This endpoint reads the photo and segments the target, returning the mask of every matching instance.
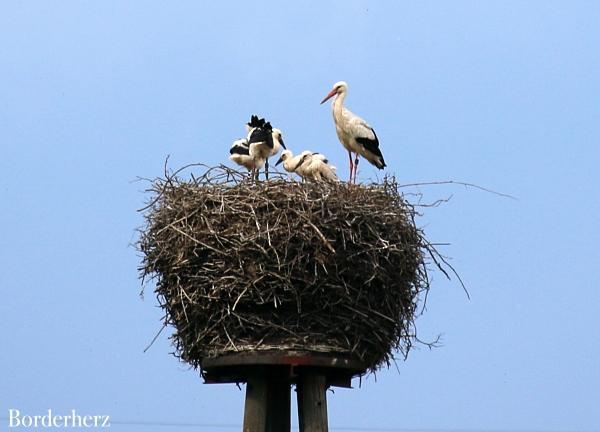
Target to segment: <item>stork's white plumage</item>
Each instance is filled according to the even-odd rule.
[[[340,141],[348,152],[350,164],[350,182],[356,182],[357,166],[359,162],[359,155],[362,156],[379,169],[383,169],[386,165],[379,147],[379,142],[376,134],[373,128],[364,120],[347,109],[343,105],[348,89],[347,83],[343,81],[336,82],[332,89],[321,102],[322,104],[334,96],[336,97],[332,104],[333,115],[337,134]],[[353,164],[352,153],[355,153],[355,160]]]
[[[266,161],[266,159],[259,158],[251,155],[250,150],[247,139],[241,139],[234,141],[230,149],[230,160],[231,160],[239,165],[244,167],[253,173],[257,173],[260,168],[262,168]]]
[[[280,157],[276,163],[276,166],[282,163],[285,170],[290,173],[297,173],[298,175],[302,175],[295,170],[300,166],[300,163],[302,156],[301,154],[294,156],[291,150],[287,150],[283,151]]]
[[[276,164],[277,165],[283,162],[284,169],[291,173],[295,173],[300,176],[303,180],[311,181],[338,181],[337,176],[335,173],[335,167],[329,165],[325,156],[319,153],[315,153],[310,151],[304,151],[298,155],[294,156],[290,150],[285,150]]]
[[[316,181],[339,181],[336,172],[336,167],[329,164],[325,156],[319,153],[309,153],[308,157],[310,158],[306,162],[308,165],[305,170],[306,170],[311,178]],[[304,154],[308,152],[303,152]]]
[[[277,128],[273,128],[272,133],[273,144],[273,148],[272,148],[269,156],[272,157],[276,155],[280,152],[281,148],[286,149],[285,142],[284,144],[282,132]]]

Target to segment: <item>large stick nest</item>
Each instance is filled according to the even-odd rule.
[[[222,166],[217,168],[204,168],[203,176],[181,179],[176,173],[151,181],[151,199],[144,211],[145,220],[138,246],[143,255],[140,271],[142,278],[156,277],[156,294],[165,314],[165,323],[174,325],[173,341],[178,357],[198,368],[203,358],[234,352],[250,352],[260,350],[287,350],[349,354],[361,360],[373,370],[394,358],[396,351],[406,356],[416,337],[414,322],[419,302],[428,290],[427,263],[439,257],[415,222],[415,209],[402,197],[394,178],[385,178],[381,184],[351,185],[344,183],[300,183],[280,177],[266,181],[254,182],[237,172]]]

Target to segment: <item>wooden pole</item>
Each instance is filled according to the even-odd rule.
[[[251,370],[248,374],[245,405],[243,432],[287,432],[291,431],[290,384],[289,378],[281,368],[275,367],[258,367]]]
[[[291,429],[291,412],[290,389],[289,379],[281,371],[274,371],[269,377],[268,385],[267,408],[267,432],[289,432]]]
[[[290,383],[296,383],[300,432],[328,432],[326,390],[328,386],[350,387],[352,377],[363,374],[366,370],[366,365],[351,357],[342,355],[331,355],[290,351],[277,352],[229,354],[214,358],[204,359],[202,363],[203,376],[206,383],[247,383],[243,432],[289,432],[291,428],[290,423]]]
[[[268,396],[267,381],[265,371],[261,369],[249,373],[247,382],[243,428],[243,432],[266,432],[267,418],[267,400]]]
[[[299,421],[300,432],[328,432],[327,408],[326,393],[326,376],[322,373],[309,369],[304,369],[299,377],[297,389]]]

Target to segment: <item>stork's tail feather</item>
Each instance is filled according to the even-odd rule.
[[[252,115],[251,118],[250,122],[247,123],[247,126],[251,128],[261,128],[265,126],[265,120],[264,118],[260,118],[256,115]]]

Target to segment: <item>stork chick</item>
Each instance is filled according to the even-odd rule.
[[[339,181],[336,172],[336,167],[329,164],[329,162],[323,154],[319,153],[313,153],[305,151],[301,154],[310,158],[305,162],[309,164],[308,165],[305,170],[308,171],[310,177],[311,177],[316,181]],[[307,156],[307,152],[309,155]]]
[[[230,149],[230,160],[231,160],[241,166],[245,167],[256,178],[258,174],[258,170],[263,167],[267,159],[263,159],[251,155],[247,139],[241,139],[234,141]]]
[[[327,160],[323,154],[308,151],[304,151],[298,155],[294,156],[290,150],[285,150],[276,164],[277,165],[283,162],[284,169],[291,173],[295,173],[300,176],[303,180],[310,181],[337,181],[337,176],[335,173],[335,167],[329,165]]]
[[[282,137],[282,132],[276,128],[272,128],[270,122],[265,122],[264,118],[260,120],[257,116],[253,115],[247,126],[249,130],[247,140],[249,148],[249,155],[260,161],[264,160],[266,180],[268,177],[268,170],[269,166],[268,161],[269,157],[278,154],[281,148],[286,148]]]

